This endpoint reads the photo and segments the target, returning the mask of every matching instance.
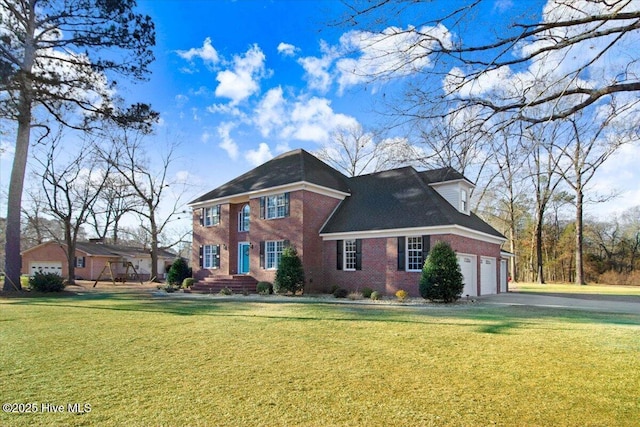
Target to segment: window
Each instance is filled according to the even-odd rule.
[[[406,241],[407,243],[407,271],[418,271],[422,270],[423,264],[423,252],[422,237],[407,237]]]
[[[78,268],[85,268],[85,257],[76,257],[75,260],[75,267]]]
[[[356,240],[344,240],[344,265],[343,270],[352,271],[356,269]]]
[[[205,245],[202,252],[203,262],[202,264],[203,268],[214,269],[220,267],[220,245]]]
[[[277,269],[278,267],[284,246],[284,241],[265,241],[265,254],[266,258],[265,269]]]
[[[248,204],[246,204],[241,210],[239,213],[238,224],[238,230],[241,231],[249,231],[250,221],[250,208]]]
[[[461,191],[461,206],[460,204],[461,211],[466,213],[468,209],[467,207],[468,205],[468,198],[467,191],[463,189]]]
[[[276,195],[263,197],[260,198],[261,215],[260,213],[261,218],[272,219],[288,217],[289,215],[289,193],[284,193]]]
[[[337,269],[347,271],[362,270],[362,239],[351,239],[349,240],[337,240]]]
[[[202,225],[207,226],[213,226],[219,224],[220,220],[220,204],[212,207],[207,207],[203,209],[203,221]]]

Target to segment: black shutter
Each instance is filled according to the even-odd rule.
[[[265,243],[266,242],[262,241],[260,243],[260,268],[265,268]]]
[[[356,266],[356,270],[362,270],[362,239],[356,239]]]
[[[263,219],[266,217],[265,212],[265,197],[260,197],[260,218]]]
[[[220,245],[216,245],[216,255],[214,261],[214,267],[216,268],[220,268]]]
[[[425,261],[427,257],[430,250],[430,236],[428,235],[423,235],[422,238],[422,262],[423,266]]]
[[[337,270],[342,270],[343,264],[343,240],[337,240]]]
[[[203,248],[204,247],[200,246],[199,251],[199,265],[202,269],[203,265]]]
[[[287,193],[284,193],[285,207],[285,217],[289,217],[290,215],[290,199],[288,191]]]
[[[406,245],[405,241],[405,237],[398,237],[397,240],[397,250],[398,254],[397,261],[397,268],[400,272],[405,270],[405,249]]]

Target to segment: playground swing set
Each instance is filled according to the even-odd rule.
[[[114,276],[112,265],[115,264],[120,264],[120,262],[114,261],[107,261],[104,267],[98,277],[94,282],[93,287],[95,287],[100,280],[107,269],[109,270],[109,274],[113,285],[116,285],[116,281],[125,283],[129,277],[129,270],[132,269],[133,271],[132,278],[140,282],[142,286],[143,282],[139,274],[134,266],[131,262],[126,262],[126,269],[124,275],[118,275]]]

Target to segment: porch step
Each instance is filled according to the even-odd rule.
[[[249,293],[256,293],[257,280],[251,276],[243,275],[235,275],[231,276],[212,276],[204,278],[203,280],[195,283],[191,288],[191,293],[219,293],[224,288],[230,289],[234,294]]]

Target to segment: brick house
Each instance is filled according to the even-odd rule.
[[[464,295],[476,296],[506,291],[506,266],[500,249],[505,237],[469,210],[469,195],[475,186],[461,174],[450,168],[418,172],[412,166],[350,178],[301,149],[284,153],[192,201],[189,205],[193,210],[193,243],[192,262],[195,277],[204,289],[214,290],[224,286],[243,287],[253,292],[256,281],[273,281],[281,252],[288,245],[294,246],[302,260],[307,282],[304,289],[308,292],[323,292],[336,285],[353,290],[369,287],[387,294],[403,289],[417,297],[421,269],[430,247],[438,240],[448,241],[457,253],[465,281]]]
[[[111,273],[118,278],[122,278],[125,273],[133,271],[126,266],[131,263],[138,273],[140,279],[149,281],[151,269],[151,256],[148,249],[123,245],[106,244],[100,241],[76,242],[76,249],[74,258],[76,279],[85,280],[96,280],[100,278],[109,281]],[[50,241],[30,248],[22,252],[22,274],[31,275],[38,271],[55,273],[64,277],[68,271],[68,262],[66,252],[66,245],[54,241]],[[158,260],[158,274],[163,278],[177,255],[167,250],[160,250]],[[105,266],[111,262],[111,271],[105,270]]]

